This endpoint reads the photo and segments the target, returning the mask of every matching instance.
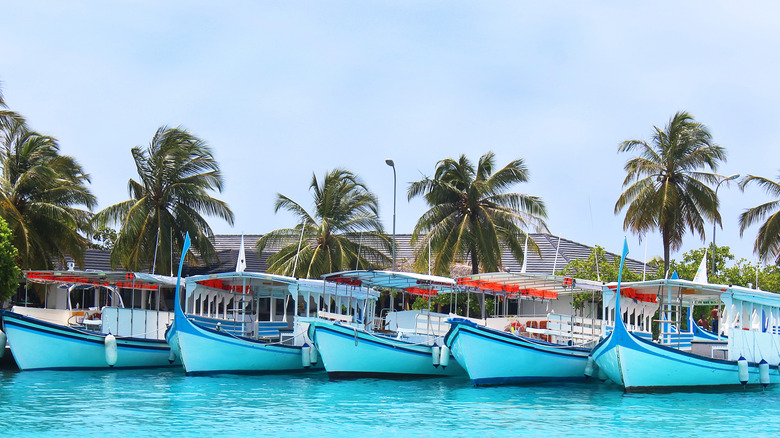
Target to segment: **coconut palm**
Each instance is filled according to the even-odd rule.
[[[0,182],[0,212],[7,222],[14,235],[13,244],[18,250],[19,264],[24,269],[51,269],[54,259],[64,263],[67,255],[71,256],[83,266],[83,253],[89,242],[83,235],[89,235],[92,214],[89,210],[96,205],[96,199],[87,187],[90,178],[74,158],[60,154],[57,139],[30,130],[19,118],[11,117],[0,131],[0,164],[2,168],[2,178]]]
[[[531,226],[538,230],[545,229],[546,207],[541,198],[523,194],[504,192],[515,184],[528,181],[528,171],[523,159],[516,159],[494,173],[495,160],[491,151],[481,157],[476,167],[462,154],[458,160],[446,159],[439,162],[433,178],[426,178],[412,183],[408,190],[408,199],[423,195],[430,208],[418,220],[412,235],[412,243],[419,243],[415,254],[418,271],[428,266],[428,245],[434,257],[432,271],[439,275],[448,275],[452,263],[470,258],[472,273],[479,273],[480,267],[485,271],[497,271],[501,266],[502,245],[506,247],[519,262],[525,257],[523,247],[527,236],[523,229]],[[533,243],[530,247],[539,251]]]
[[[7,131],[11,129],[13,125],[18,124],[24,124],[25,122],[24,118],[19,114],[8,109],[4,100],[1,88],[0,91],[0,142],[4,142],[5,131]]]
[[[721,224],[717,194],[707,184],[717,183],[717,175],[702,170],[716,171],[720,162],[726,160],[725,150],[713,142],[712,137],[706,126],[697,122],[686,112],[677,112],[664,129],[654,127],[654,133],[650,143],[643,140],[626,140],[618,148],[619,152],[637,151],[639,155],[628,160],[624,168],[627,173],[623,183],[625,190],[618,198],[614,211],[616,215],[627,206],[623,227],[642,238],[646,233],[658,229],[661,235],[664,249],[664,272],[668,272],[670,260],[670,251],[679,249],[686,230],[699,234],[703,240],[705,236],[705,221]]]
[[[221,192],[223,181],[219,166],[207,144],[184,129],[162,126],[157,131],[148,147],[134,146],[131,151],[140,180],[129,179],[128,188],[131,199],[110,206],[95,215],[96,225],[118,224],[120,228],[111,256],[112,264],[120,264],[126,269],[135,270],[153,268],[154,272],[169,273],[172,265],[171,252],[179,253],[186,233],[190,233],[192,246],[207,263],[216,259],[216,253],[212,242],[213,233],[203,214],[216,216],[233,225],[234,216],[227,204],[211,196],[209,192],[213,190]]]
[[[282,245],[281,249],[268,259],[268,272],[305,278],[318,278],[323,274],[352,269],[372,269],[387,265],[390,259],[381,249],[387,251],[392,248],[391,240],[385,235],[378,214],[378,202],[376,197],[356,175],[345,169],[335,169],[326,173],[321,183],[314,174],[310,186],[314,199],[314,208],[311,214],[300,204],[281,194],[277,194],[275,212],[282,210],[289,211],[299,218],[299,223],[296,227],[274,230],[264,235],[255,245],[259,255],[267,245]]]
[[[776,259],[780,254],[780,183],[758,176],[748,175],[740,182],[740,186],[743,190],[748,184],[753,183],[757,184],[763,188],[766,193],[775,198],[774,200],[749,209],[742,213],[739,218],[740,232],[741,237],[745,230],[753,224],[763,221],[758,231],[754,246],[755,253],[765,260],[771,257]]]

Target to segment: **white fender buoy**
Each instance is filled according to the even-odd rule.
[[[588,379],[592,377],[594,373],[594,370],[595,362],[592,356],[589,355],[587,361],[584,373],[585,378]]]
[[[437,368],[440,364],[440,347],[436,346],[432,346],[432,360],[433,366]]]
[[[311,345],[310,356],[310,361],[311,365],[316,365],[318,362],[318,351],[315,345]]]
[[[117,362],[118,357],[117,350],[117,344],[116,339],[113,335],[109,333],[104,339],[105,355],[105,359],[107,364],[112,368]]]
[[[747,384],[749,378],[748,367],[748,363],[746,359],[741,355],[737,362],[738,366],[738,376],[739,380],[743,385]]]
[[[0,358],[2,358],[5,352],[6,343],[7,341],[7,337],[4,332],[0,329]]]
[[[769,363],[762,359],[758,366],[759,370],[759,382],[766,388],[770,382],[769,371]]]
[[[448,346],[446,345],[442,345],[440,349],[440,364],[444,370],[449,364],[450,354],[450,350]]]
[[[604,371],[601,367],[597,367],[597,375],[598,379],[602,382],[606,382],[608,379],[608,377]]]
[[[171,348],[169,354],[168,360],[170,364],[174,364],[172,363],[175,362],[176,358],[176,354],[173,348]]]
[[[310,356],[311,350],[310,346],[308,344],[304,344],[301,348],[301,361],[303,368],[309,368],[311,365],[311,360]]]

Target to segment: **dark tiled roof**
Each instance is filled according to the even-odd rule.
[[[587,258],[592,251],[592,247],[545,233],[529,233],[530,237],[538,245],[541,256],[529,250],[527,272],[532,273],[551,274],[562,269],[572,260]],[[215,235],[214,244],[219,260],[219,264],[190,266],[185,263],[184,275],[193,275],[234,271],[241,242],[241,235]],[[256,241],[263,235],[255,234],[244,235],[247,271],[262,272],[266,270],[268,257],[280,249],[279,245],[266,247],[259,257],[255,248]],[[108,250],[88,249],[85,254],[85,269],[111,270]],[[396,234],[398,246],[396,257],[398,266],[410,263],[414,258],[414,250],[410,244],[411,234]],[[521,265],[507,250],[503,255],[503,269],[513,271],[521,271]],[[635,273],[642,273],[643,263],[630,258],[626,260],[626,267]],[[619,258],[618,254],[607,252],[607,257],[610,261]],[[366,238],[364,245],[377,244],[376,240]]]
[[[592,251],[592,247],[545,233],[529,233],[530,237],[538,245],[541,256],[529,250],[529,257],[527,267],[527,272],[549,274],[561,270],[572,260],[587,258]],[[241,235],[215,235],[215,249],[233,252],[232,263],[224,266],[233,269],[240,245]],[[397,264],[399,266],[414,259],[414,250],[410,243],[412,234],[396,234],[396,240],[398,245],[396,254]],[[247,256],[248,270],[254,270],[249,268],[250,251],[253,257],[257,257],[253,246],[262,235],[245,235],[245,248]],[[521,271],[521,265],[507,250],[503,255],[503,268],[513,271]],[[278,251],[279,247],[267,247],[258,261],[261,273],[265,268],[268,256]],[[643,262],[628,258],[626,262],[627,268],[634,272],[641,273],[643,268]],[[607,252],[606,256],[610,262],[620,257],[618,254]],[[364,244],[378,243],[367,238]]]

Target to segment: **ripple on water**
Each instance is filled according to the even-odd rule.
[[[236,436],[266,435],[413,436],[500,436],[519,433],[523,436],[577,436],[685,434],[686,429],[696,433],[768,435],[780,427],[780,393],[777,389],[761,392],[624,394],[614,386],[599,383],[475,388],[465,379],[383,380],[379,379],[329,380],[325,373],[263,376],[186,376],[177,370],[146,371],[68,372],[0,372],[0,433],[32,436],[107,436],[131,434],[160,436],[205,435]]]

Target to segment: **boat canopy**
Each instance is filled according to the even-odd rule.
[[[353,296],[354,288],[339,288],[337,284],[326,284],[324,280],[308,279],[302,279],[274,274],[250,272],[233,272],[195,276],[186,278],[191,288],[204,287],[232,293],[253,293],[260,296],[267,296],[281,298],[287,295],[297,296],[297,294],[319,296]],[[368,295],[370,299],[377,299],[380,293],[369,288]],[[361,289],[360,294],[365,295],[366,291]]]
[[[346,271],[323,275],[323,279],[327,282],[354,286],[379,287],[397,290],[416,295],[434,295],[451,292],[459,288],[453,279],[445,277],[406,272],[378,270],[356,270],[354,271]]]
[[[458,278],[457,283],[460,287],[469,292],[484,293],[494,295],[501,295],[509,298],[534,299],[550,300],[557,299],[559,294],[571,294],[589,291],[601,291],[603,283],[594,281],[577,279],[570,277],[552,275],[504,272],[494,272],[472,275]]]
[[[167,276],[133,272],[111,271],[65,271],[47,270],[45,271],[25,271],[25,278],[30,282],[42,284],[60,284],[94,286],[107,286],[130,289],[157,290],[161,287],[175,287],[177,278]]]
[[[334,296],[362,298],[366,296],[371,300],[377,300],[380,294],[379,292],[372,288],[363,288],[350,285],[342,285],[338,283],[330,283],[323,280],[311,279],[299,279],[297,282],[297,287],[300,294],[310,294],[316,296]]]
[[[700,283],[681,279],[659,279],[637,282],[621,282],[621,296],[631,298],[640,301],[656,303],[662,300],[667,304],[682,305],[686,307],[705,304],[717,304],[720,300],[722,294],[736,287],[717,284]],[[618,283],[614,282],[604,285],[604,300],[610,300],[615,294]],[[754,292],[762,292],[744,288],[738,289]]]

